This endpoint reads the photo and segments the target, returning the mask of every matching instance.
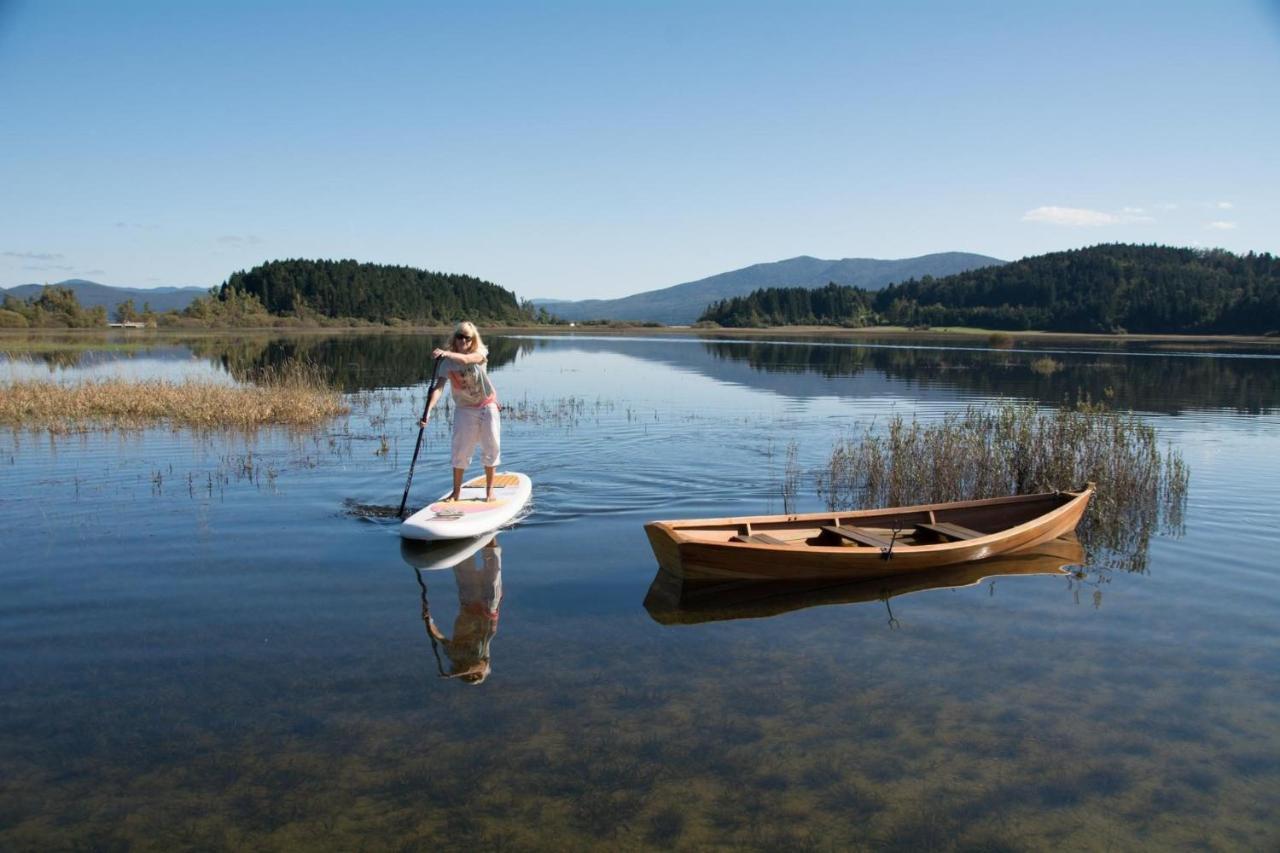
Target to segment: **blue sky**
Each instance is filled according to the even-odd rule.
[[[1280,252],[1280,2],[1199,2],[585,3],[76,2],[0,0],[0,286],[81,277],[118,285],[213,284],[262,260],[289,257],[348,257],[480,275],[528,297],[609,297],[662,287],[757,262],[796,256],[892,258],[959,249],[1009,258],[1100,242],[1136,241]]]

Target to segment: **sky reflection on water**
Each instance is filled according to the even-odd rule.
[[[1274,848],[1280,807],[1280,589],[1274,569],[1276,485],[1280,480],[1280,378],[1274,360],[1059,352],[1051,376],[1032,372],[1026,354],[605,338],[509,340],[493,376],[503,400],[524,413],[504,423],[504,458],[535,479],[533,515],[501,537],[501,617],[489,644],[492,671],[479,686],[441,678],[422,619],[421,578],[437,625],[452,638],[460,602],[454,573],[407,567],[392,524],[349,516],[343,503],[396,504],[403,485],[422,389],[371,394],[349,419],[309,435],[267,432],[248,440],[157,430],[56,438],[1,432],[0,577],[0,846],[15,849],[85,846],[288,848],[449,843],[517,847],[600,844],[699,847],[715,844],[913,849],[1200,846],[1213,849]],[[1072,388],[1099,395],[1110,386],[1116,405],[1145,411],[1192,466],[1185,537],[1154,540],[1146,573],[1015,577],[893,598],[893,628],[881,601],[801,607],[771,617],[664,627],[643,608],[656,568],[641,527],[650,518],[780,511],[784,447],[797,440],[802,467],[813,469],[838,435],[898,412],[930,419],[1002,396],[1053,404]],[[424,382],[429,339],[349,337],[269,343],[252,340],[133,356],[129,375],[167,374],[174,362],[223,377],[302,352],[332,367],[350,393]],[[447,423],[434,421],[414,485],[419,504],[447,489]],[[807,477],[798,509],[821,508]]]

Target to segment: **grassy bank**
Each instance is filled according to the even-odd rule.
[[[180,381],[111,379],[64,384],[43,380],[25,380],[0,383],[0,424],[12,427],[63,433],[99,428],[134,429],[160,424],[208,429],[225,428],[247,429],[275,425],[302,427],[313,426],[350,411],[340,394],[322,381],[317,371],[307,366],[295,365],[283,370],[264,372],[253,384],[231,385],[202,380]]]

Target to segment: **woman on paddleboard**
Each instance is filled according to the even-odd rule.
[[[432,357],[441,360],[437,380],[429,393],[426,417],[419,423],[423,426],[442,394],[446,381],[450,385],[455,405],[452,439],[453,489],[450,500],[459,500],[464,473],[477,446],[481,448],[481,460],[485,470],[486,500],[491,500],[496,466],[500,460],[500,422],[496,392],[486,372],[488,349],[483,343],[474,324],[466,320],[458,324],[447,349],[436,348]]]

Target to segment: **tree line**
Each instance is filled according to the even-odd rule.
[[[102,307],[85,308],[69,288],[53,286],[45,288],[33,298],[25,299],[6,293],[0,305],[0,328],[82,328],[105,327],[108,322],[107,310]]]
[[[142,322],[149,326],[210,328],[375,325],[444,325],[467,319],[483,324],[525,324],[554,322],[546,310],[518,300],[515,294],[495,284],[471,276],[431,272],[414,268],[347,261],[289,260],[264,263],[247,271],[238,272],[184,309],[158,313],[145,304],[139,310],[131,298],[115,306],[114,319],[123,322]],[[69,288],[49,286],[29,300],[6,293],[0,307],[0,328],[86,328],[106,326],[109,318],[105,307],[85,308]]]
[[[939,278],[927,276],[872,291],[832,283],[823,288],[770,288],[712,303],[699,320],[727,326],[820,325],[974,326],[993,329],[1086,332],[1265,334],[1280,331],[1280,259],[1267,253],[1238,255],[1222,250],[1203,250],[1152,245],[1107,244],[1081,249],[1052,253]]]

